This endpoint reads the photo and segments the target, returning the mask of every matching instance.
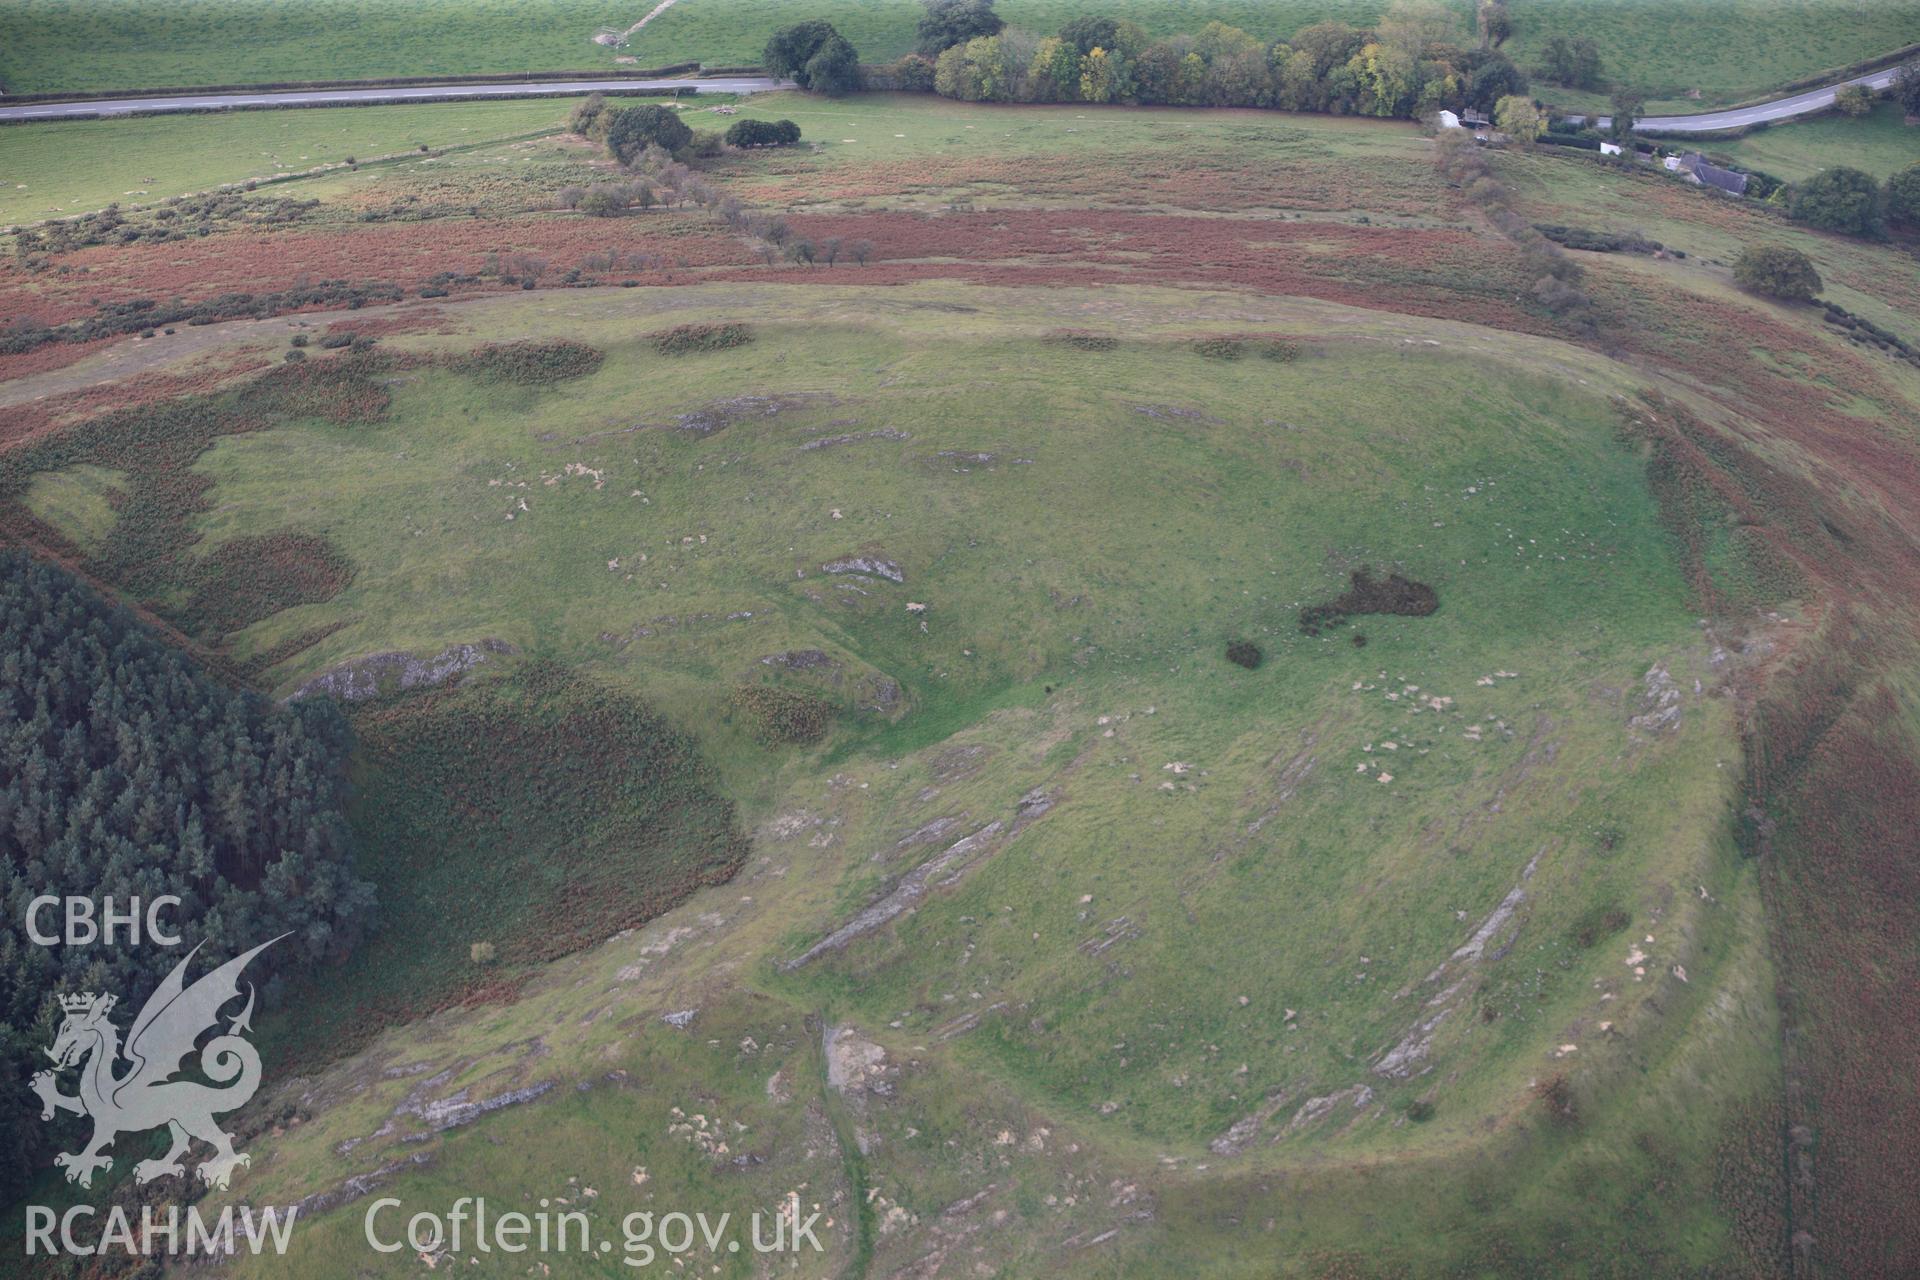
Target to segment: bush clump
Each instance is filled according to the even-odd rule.
[[[1226,656],[1228,660],[1248,670],[1257,669],[1262,663],[1264,655],[1260,647],[1252,642],[1242,639],[1237,639],[1226,645]]]
[[[679,325],[650,336],[656,350],[662,355],[676,355],[723,350],[740,346],[752,340],[752,330],[744,323],[695,323]]]
[[[1582,949],[1588,949],[1627,928],[1631,921],[1631,914],[1615,903],[1592,907],[1575,921],[1569,930],[1569,940]]]
[[[1224,360],[1239,360],[1245,353],[1245,344],[1237,338],[1216,336],[1196,340],[1193,344],[1194,350],[1203,357]]]
[[[1193,344],[1194,351],[1207,359],[1237,360],[1250,355],[1280,362],[1290,362],[1299,356],[1299,348],[1295,343],[1281,339],[1239,335],[1218,335],[1198,339]]]
[[[1595,252],[1619,252],[1649,254],[1660,252],[1664,247],[1661,243],[1635,233],[1615,233],[1574,226],[1535,223],[1534,228],[1549,240],[1566,248]]]
[[[731,707],[746,719],[756,739],[767,745],[802,745],[816,743],[826,736],[832,710],[827,702],[813,694],[769,685],[746,685],[735,689],[730,698]]]
[[[766,121],[751,119],[735,121],[725,132],[724,138],[726,145],[741,148],[748,148],[788,146],[798,143],[802,137],[800,128],[793,120]]]
[[[1342,625],[1353,615],[1372,614],[1407,616],[1427,616],[1437,611],[1439,603],[1437,594],[1431,586],[1393,573],[1383,580],[1373,578],[1368,567],[1363,566],[1351,574],[1349,589],[1336,599],[1301,610],[1299,628],[1308,636],[1318,636],[1325,630]]]
[[[1042,340],[1048,343],[1067,347],[1077,350],[1093,352],[1102,352],[1116,350],[1120,341],[1115,337],[1078,329],[1059,329],[1048,333]]]
[[[588,344],[571,340],[528,340],[484,345],[453,362],[458,371],[483,380],[521,385],[545,385],[589,374],[597,370],[604,361],[604,352]]]
[[[1571,1125],[1577,1120],[1577,1104],[1571,1084],[1562,1072],[1538,1082],[1534,1087],[1535,1094],[1550,1118],[1558,1124]]]
[[[1778,245],[1758,245],[1745,248],[1734,265],[1735,283],[1747,291],[1788,301],[1809,302],[1823,289],[1824,283],[1810,260],[1800,250]]]

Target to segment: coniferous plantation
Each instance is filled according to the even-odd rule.
[[[57,995],[80,990],[114,991],[131,1011],[195,944],[209,967],[282,932],[292,935],[263,955],[251,976],[301,971],[347,952],[372,917],[373,891],[352,874],[350,834],[342,813],[348,728],[336,705],[322,698],[281,707],[218,682],[133,616],[61,570],[8,551],[0,554],[0,894],[6,918],[0,941],[0,1055],[9,1079],[24,1077],[61,1022]],[[171,893],[183,901],[163,918],[181,946],[38,946],[27,938],[28,904],[42,894],[146,902]],[[0,1097],[0,1197],[16,1194],[55,1130],[40,1121],[36,1099],[10,1090]],[[41,912],[42,932],[61,932],[60,911]]]

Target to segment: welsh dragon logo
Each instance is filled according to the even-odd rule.
[[[239,996],[239,976],[250,961],[279,937],[239,955],[187,987],[184,975],[199,946],[176,966],[145,1003],[122,1042],[110,1018],[117,997],[89,992],[60,997],[66,1017],[48,1053],[59,1071],[81,1064],[78,1096],[60,1094],[54,1070],[37,1072],[30,1086],[43,1102],[43,1121],[63,1111],[90,1117],[95,1125],[92,1138],[79,1153],[62,1153],[54,1159],[69,1181],[89,1188],[95,1171],[112,1167],[112,1157],[102,1153],[121,1135],[168,1127],[172,1146],[161,1158],[140,1161],[133,1169],[137,1183],[186,1172],[180,1160],[195,1138],[213,1147],[214,1155],[198,1164],[196,1174],[212,1188],[225,1189],[235,1169],[250,1164],[250,1157],[234,1149],[232,1137],[215,1123],[214,1116],[236,1110],[252,1098],[261,1080],[260,1056],[242,1034],[250,1031],[255,994],[248,983],[246,1007],[229,1021],[227,1033],[210,1039],[199,1053],[199,1072],[212,1084],[176,1079],[202,1036],[218,1024],[221,1009]]]

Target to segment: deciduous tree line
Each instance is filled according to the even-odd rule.
[[[966,101],[1116,103],[1266,108],[1388,117],[1418,117],[1443,108],[1491,110],[1500,97],[1525,92],[1526,76],[1497,48],[1506,31],[1504,19],[1482,21],[1478,39],[1464,34],[1453,11],[1435,0],[1399,0],[1373,28],[1331,21],[1314,24],[1273,43],[1220,21],[1210,22],[1196,33],[1154,38],[1132,21],[1094,15],[1076,18],[1049,36],[1003,26],[982,0],[930,0],[919,52],[886,69],[890,80],[903,89],[927,89]]]

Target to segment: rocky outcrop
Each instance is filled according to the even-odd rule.
[[[899,565],[891,560],[873,556],[848,556],[822,565],[822,571],[829,574],[855,574],[877,576],[898,584],[904,582],[904,574]]]
[[[489,657],[516,653],[517,648],[504,640],[489,638],[476,642],[451,646],[431,658],[419,658],[401,651],[374,654],[344,663],[308,680],[287,697],[287,702],[322,694],[347,702],[360,702],[393,693],[443,684],[486,662]]]

